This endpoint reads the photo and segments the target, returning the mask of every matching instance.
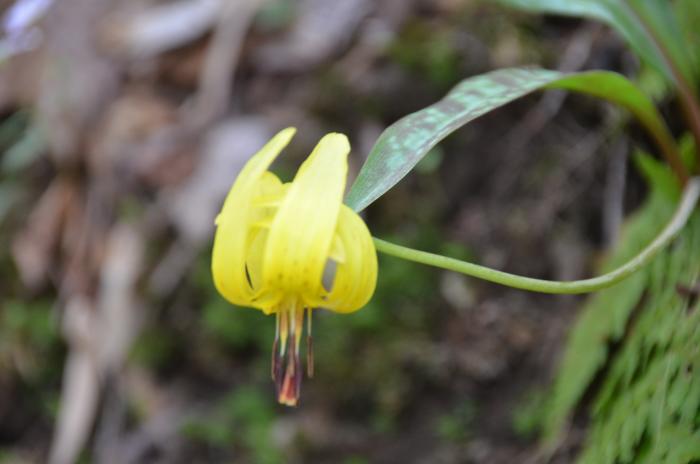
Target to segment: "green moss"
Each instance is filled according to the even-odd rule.
[[[423,22],[419,21],[413,21],[404,28],[396,41],[391,44],[387,50],[389,57],[411,72],[415,72],[427,78],[435,85],[440,88],[447,88],[459,80],[460,76],[460,57],[454,42],[452,29],[433,29]]]
[[[163,328],[149,327],[140,334],[131,350],[131,358],[134,362],[156,369],[166,367],[180,349],[180,340],[171,332]]]
[[[205,337],[213,337],[213,341],[222,344],[231,349],[241,349],[251,346],[264,350],[271,344],[274,336],[274,317],[269,317],[254,309],[234,307],[216,294],[203,306],[201,322]]]
[[[525,395],[513,412],[512,419],[513,430],[522,438],[531,438],[537,435],[541,431],[544,418],[542,412],[546,406],[547,402],[546,390],[534,390]]]
[[[476,416],[476,405],[470,401],[465,401],[449,413],[442,416],[438,419],[436,426],[436,431],[439,437],[445,441],[457,443],[462,443],[469,438],[474,425],[474,420]]]

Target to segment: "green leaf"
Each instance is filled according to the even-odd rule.
[[[697,67],[693,66],[693,56],[683,37],[672,3],[668,0],[497,0],[501,3],[528,11],[590,18],[604,22],[621,34],[631,48],[648,64],[659,72],[670,82],[676,82],[668,60],[671,59],[685,79],[692,82],[697,74]]]
[[[700,43],[700,30],[697,26],[700,22],[700,3],[696,0],[676,0],[675,5],[676,16],[681,24],[681,31],[683,35],[683,40],[688,44],[696,44]],[[691,60],[694,67],[694,76],[700,76],[700,47],[694,46],[687,47],[687,52],[692,55]]]
[[[649,45],[654,46],[652,52],[663,60],[665,66],[663,74],[668,78],[669,72],[673,74],[669,66],[675,66],[682,77],[689,82],[697,82],[698,74],[697,62],[694,47],[689,45],[683,31],[682,23],[676,13],[673,1],[665,0],[627,0],[630,9],[636,16],[631,19],[637,20],[646,30]],[[648,60],[644,56],[640,54],[641,59]],[[675,82],[675,77],[669,81]],[[636,48],[630,43],[631,48]]]
[[[631,111],[652,134],[663,148],[674,147],[674,142],[660,116],[651,101],[636,87],[623,76],[616,73],[604,71],[594,71],[572,74],[565,74],[548,70],[532,68],[509,68],[495,71],[463,80],[440,101],[424,109],[402,118],[384,131],[375,144],[346,198],[346,203],[359,212],[395,185],[438,143],[448,135],[467,123],[486,113],[532,92],[544,88],[560,88],[588,94],[616,103]]]

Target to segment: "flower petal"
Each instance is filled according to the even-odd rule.
[[[250,224],[255,218],[253,200],[270,185],[270,180],[262,180],[267,169],[285,146],[289,143],[295,132],[295,128],[287,128],[278,133],[257,153],[244,166],[228,194],[217,220],[217,226],[212,255],[212,272],[216,288],[227,300],[234,304],[248,306],[252,305],[253,291],[248,283],[245,267],[246,249],[250,244]]]
[[[321,282],[323,272],[329,253],[336,227],[347,175],[347,156],[351,148],[346,136],[333,133],[323,137],[307,160],[302,165],[281,204],[271,226],[264,258],[263,275],[264,285],[301,296],[324,294]]]
[[[377,277],[377,254],[369,230],[358,214],[343,204],[339,217],[336,234],[344,249],[345,260],[337,265],[335,277],[331,291],[325,299],[307,302],[308,305],[323,307],[336,312],[345,313],[356,311],[366,304],[374,293]]]

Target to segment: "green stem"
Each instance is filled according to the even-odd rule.
[[[661,128],[642,120],[642,123],[653,137],[667,162],[677,178],[681,187],[687,183],[690,176],[678,151],[675,141],[666,127]]]
[[[652,242],[634,257],[619,267],[605,274],[592,278],[573,281],[554,281],[531,278],[508,273],[475,264],[444,256],[401,246],[376,238],[374,240],[377,251],[400,258],[461,273],[499,284],[521,289],[545,293],[560,294],[573,294],[591,292],[612,286],[644,267],[679,234],[687,222],[694,209],[700,195],[700,177],[694,177],[687,183],[678,207],[670,221]]]

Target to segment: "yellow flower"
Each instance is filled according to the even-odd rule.
[[[311,331],[311,309],[322,307],[336,312],[345,313],[356,311],[366,304],[374,292],[377,274],[376,251],[367,227],[359,216],[342,202],[347,173],[347,156],[351,148],[346,136],[332,132],[323,137],[290,183],[283,183],[267,169],[295,134],[295,128],[287,128],[276,135],[245,165],[232,187],[216,220],[217,227],[212,256],[212,271],[216,288],[229,301],[235,305],[253,307],[276,316],[276,332],[273,348],[272,375],[276,385],[279,403],[297,405],[301,380],[299,348],[306,312],[307,317],[307,367],[309,377],[313,374]]]

